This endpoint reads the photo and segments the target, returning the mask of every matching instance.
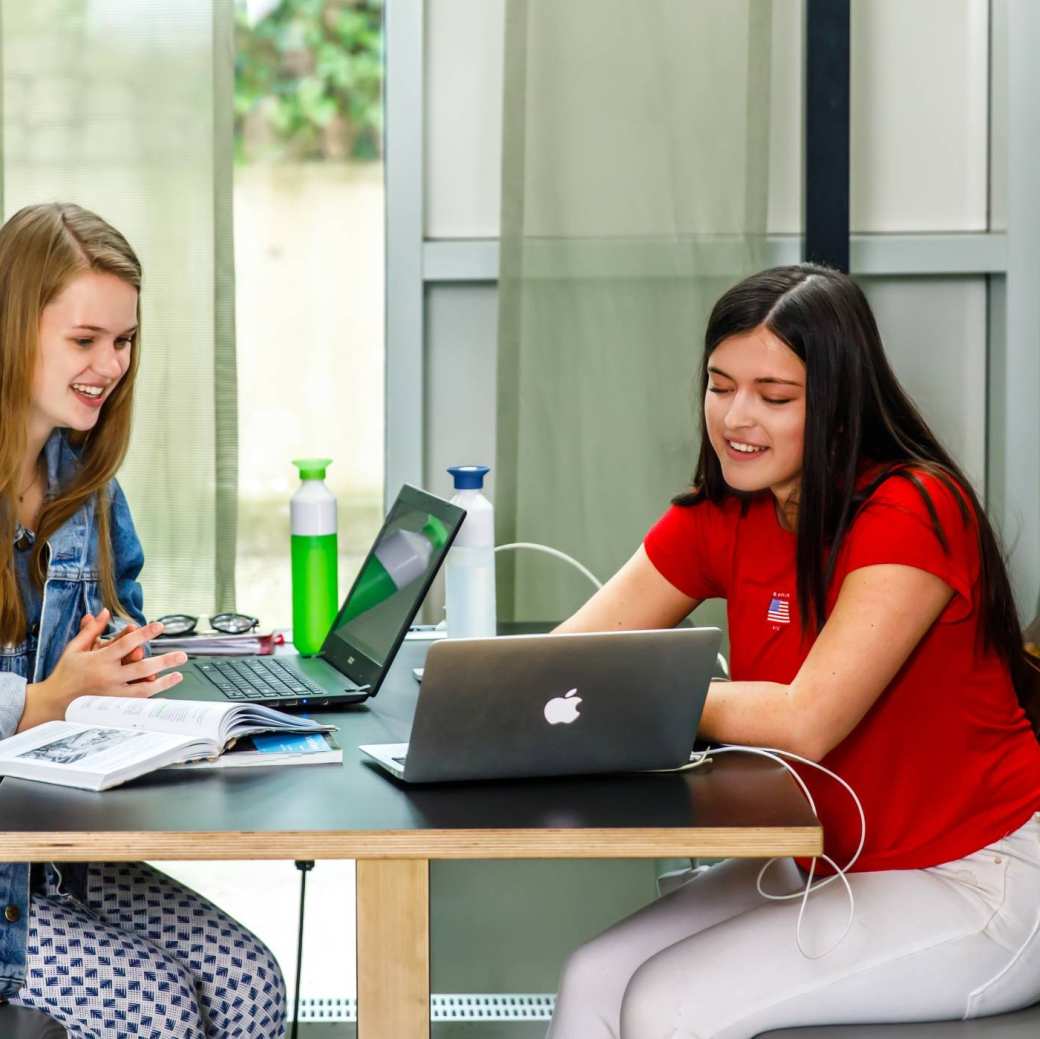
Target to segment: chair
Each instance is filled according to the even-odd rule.
[[[888,1024],[842,1025],[787,1028],[761,1033],[755,1039],[1033,1039],[1040,1034],[1040,1003],[1031,1007],[1010,1013],[968,1020]]]
[[[5,1039],[67,1039],[67,1033],[61,1025],[41,1012],[14,1006],[0,1002],[0,1035]]]

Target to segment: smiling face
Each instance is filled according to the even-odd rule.
[[[709,440],[721,464],[723,478],[732,489],[747,492],[771,489],[782,506],[788,502],[798,487],[803,465],[805,421],[805,364],[781,339],[761,325],[750,331],[725,338],[708,357],[708,386],[703,407]]]
[[[92,429],[97,422],[102,408],[129,367],[137,321],[138,292],[133,286],[112,274],[88,271],[73,278],[43,310],[40,321],[38,357],[34,375],[30,416],[30,436],[37,441],[44,441],[53,428],[66,428],[82,432]]]

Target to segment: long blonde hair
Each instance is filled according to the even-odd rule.
[[[43,311],[75,277],[87,271],[111,274],[140,291],[142,265],[122,234],[95,214],[73,204],[52,203],[24,207],[0,227],[0,416],[0,586],[0,645],[16,644],[25,637],[26,617],[14,567],[13,542],[16,529],[18,482],[25,451],[34,373],[38,362],[40,324]],[[39,589],[45,578],[44,552],[49,537],[92,498],[95,504],[99,572],[102,600],[115,614],[127,615],[117,596],[110,537],[107,487],[122,464],[129,443],[134,382],[139,362],[140,304],[138,300],[138,328],[130,352],[130,365],[102,408],[97,424],[87,433],[70,432],[70,442],[79,449],[80,465],[73,480],[42,505],[29,574]]]

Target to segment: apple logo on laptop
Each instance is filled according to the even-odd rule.
[[[546,720],[552,725],[573,723],[579,716],[578,706],[583,700],[577,696],[577,689],[573,688],[562,697],[556,697],[549,700],[544,707],[544,713]]]

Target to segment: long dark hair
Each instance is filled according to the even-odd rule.
[[[862,291],[851,278],[835,270],[811,263],[763,270],[729,289],[715,304],[707,325],[701,387],[702,399],[708,387],[708,357],[724,339],[764,326],[788,346],[806,365],[806,407],[803,467],[800,480],[796,552],[797,596],[804,630],[820,630],[826,619],[826,599],[842,542],[858,509],[886,479],[906,479],[916,488],[929,514],[937,538],[946,552],[949,546],[932,499],[916,472],[928,472],[949,488],[966,523],[975,515],[981,563],[981,639],[983,647],[997,653],[1008,665],[1019,699],[1036,728],[1040,718],[1040,705],[1032,702],[1017,613],[1004,561],[994,531],[967,478],[938,441],[894,375],[886,357],[876,322]],[[716,503],[733,496],[751,499],[726,485],[718,458],[710,443],[702,408],[700,452],[691,491],[674,499],[676,504],[689,505],[706,500]],[[866,486],[856,487],[864,463],[879,464],[879,473]]]

